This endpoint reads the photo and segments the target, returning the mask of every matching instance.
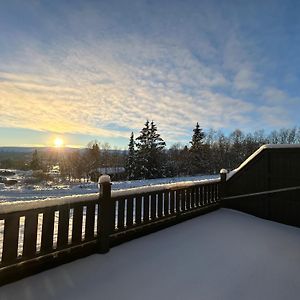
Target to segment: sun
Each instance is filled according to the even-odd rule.
[[[58,137],[56,137],[54,141],[54,145],[56,148],[60,148],[64,146],[64,142],[62,138]]]

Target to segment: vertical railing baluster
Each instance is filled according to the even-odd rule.
[[[127,210],[126,217],[126,227],[131,227],[133,224],[133,196],[128,196],[127,201],[127,207],[126,212]]]
[[[163,216],[163,194],[161,191],[157,193],[157,217],[160,218]]]
[[[200,201],[200,188],[201,187],[197,186],[195,188],[195,197],[196,207],[197,207],[201,206]]]
[[[196,187],[192,186],[194,187],[191,187],[191,206],[193,208],[191,209],[196,208],[196,202],[195,191]]]
[[[186,210],[190,210],[191,208],[191,188],[187,188],[186,191]]]
[[[175,203],[176,213],[179,214],[181,210],[181,190],[176,190],[175,192],[174,190],[175,196]]]
[[[28,259],[32,258],[36,256],[36,252],[37,232],[38,218],[38,214],[39,213],[30,211],[26,213],[25,218],[24,239],[23,253],[23,257],[24,259]]]
[[[170,199],[170,191],[165,191],[163,195],[164,199],[164,216],[165,216],[169,215]]]
[[[208,194],[208,204],[210,204],[212,199],[212,187],[209,183],[207,186]]]
[[[150,195],[151,199],[150,201],[151,203],[151,220],[152,220],[156,219],[157,215],[157,197],[156,199],[157,194],[155,193],[151,193],[151,197]]]
[[[2,259],[2,264],[4,265],[8,265],[14,263],[17,259],[18,242],[19,228],[19,222],[20,218],[18,215],[14,214],[10,214],[5,217],[4,230],[3,244]]]
[[[118,230],[123,230],[125,226],[124,222],[125,212],[125,200],[124,198],[120,198],[119,200],[118,198],[118,215],[117,220],[118,218],[118,226],[117,224]]]
[[[91,240],[94,238],[94,234],[95,216],[95,203],[89,203],[85,206],[87,206],[86,211],[86,219],[85,236],[85,240]]]
[[[187,196],[187,192],[186,189],[182,189],[181,192],[181,210],[183,213],[186,209]]]
[[[54,217],[55,209],[51,207],[46,209],[45,210],[43,214],[42,234],[41,245],[41,253],[45,253],[45,254],[50,252],[53,251],[53,243],[54,223]]]
[[[82,236],[82,224],[83,210],[83,206],[79,205],[76,205],[74,208],[73,215],[73,219],[72,238],[72,243],[77,243],[81,242]]]
[[[65,248],[68,243],[69,226],[70,210],[69,206],[64,206],[59,209],[58,234],[58,236],[57,245],[58,249]]]
[[[204,185],[203,188],[203,202],[204,206],[208,204],[207,189],[207,185]]]
[[[135,224],[141,224],[141,219],[142,213],[141,208],[142,210],[142,196],[138,195],[140,196],[136,196],[135,201]]]
[[[204,206],[204,186],[202,186],[204,185],[200,186],[200,205],[203,206]]]
[[[175,210],[175,192],[174,190],[170,190],[170,214],[174,214]]]

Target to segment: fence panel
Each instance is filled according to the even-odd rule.
[[[164,227],[164,224],[174,224],[186,219],[189,213],[198,209],[200,201],[200,190],[205,188],[201,184],[196,186],[178,186],[171,188],[145,189],[145,192],[123,194],[116,197],[110,195],[111,204],[109,210],[108,223],[100,222],[99,215],[105,213],[101,201],[108,198],[96,197],[92,200],[77,200],[68,204],[63,203],[45,207],[38,206],[34,208],[24,206],[24,211],[19,208],[16,212],[0,213],[0,219],[3,230],[3,243],[1,252],[0,275],[6,280],[0,281],[0,285],[10,278],[25,277],[20,274],[30,274],[42,269],[39,264],[44,265],[46,269],[55,264],[49,263],[59,258],[60,263],[69,260],[68,256],[75,258],[91,251],[100,251],[97,245],[104,235],[108,233],[108,240],[112,240],[113,236],[121,235],[126,238],[132,230],[142,234]],[[5,275],[3,267],[12,266],[19,266],[22,261],[22,272],[9,273],[9,277]],[[181,219],[182,214],[186,216]],[[42,256],[47,259],[40,259]]]

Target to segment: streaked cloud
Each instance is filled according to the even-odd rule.
[[[258,127],[287,126],[295,120],[291,118],[290,107],[281,104],[288,94],[273,82],[265,70],[270,67],[268,60],[253,36],[244,34],[240,18],[236,16],[231,5],[223,7],[229,15],[225,14],[211,2],[177,2],[171,7],[167,2],[155,3],[136,1],[126,6],[123,2],[101,3],[75,1],[74,6],[53,4],[53,11],[47,9],[37,0],[33,5],[26,7],[26,14],[34,16],[34,21],[28,20],[27,30],[16,25],[12,30],[5,30],[0,42],[9,41],[7,47],[0,50],[0,107],[0,127],[12,127],[62,133],[73,133],[107,137],[128,137],[131,130],[137,132],[147,118],[156,120],[164,138],[173,141],[185,141],[197,121],[204,127],[253,130]],[[289,77],[294,75],[289,69]]]

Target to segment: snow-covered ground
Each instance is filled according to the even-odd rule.
[[[17,185],[9,187],[0,187],[0,202],[7,201],[42,199],[67,196],[74,195],[78,195],[89,194],[98,192],[98,188],[96,183],[80,183],[82,184],[62,185],[49,185],[45,186],[37,185]],[[129,188],[153,185],[162,184],[185,181],[192,181],[218,178],[218,175],[206,175],[202,176],[181,177],[171,178],[166,178],[143,180],[113,182],[112,187],[113,190],[127,189]]]
[[[112,300],[117,299],[131,300],[138,299],[176,299],[231,300],[246,300],[261,299],[266,300],[299,299],[300,291],[300,229],[293,227],[261,219],[235,211],[224,209],[216,211],[168,228],[155,233],[123,244],[112,249],[109,253],[104,255],[96,254],[2,287],[0,289],[0,299],[6,300],[25,299],[37,300],[60,299],[108,299]]]

